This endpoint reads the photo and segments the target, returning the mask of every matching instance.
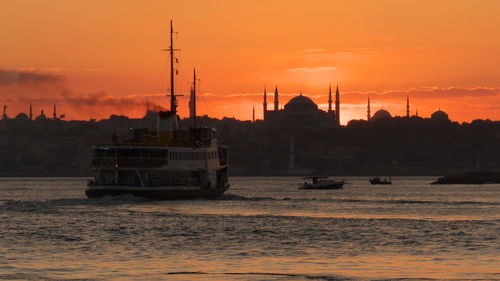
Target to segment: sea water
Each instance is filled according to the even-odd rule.
[[[298,184],[304,180],[294,177],[232,177],[231,188],[218,200],[153,201],[129,196],[86,199],[84,193],[86,178],[0,178],[0,280],[326,280],[383,280],[400,278],[433,279],[500,279],[500,185],[429,185],[436,178],[424,177],[394,177],[392,185],[370,185],[366,177],[348,178],[343,190],[298,190]]]

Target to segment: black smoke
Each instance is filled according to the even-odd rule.
[[[21,71],[0,69],[0,86],[30,85],[45,84],[54,84],[64,82],[65,80],[64,76],[47,73],[40,72],[36,71]]]

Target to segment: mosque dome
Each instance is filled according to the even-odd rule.
[[[319,108],[318,107],[311,99],[300,94],[300,95],[293,98],[284,106],[285,110],[294,110],[298,111],[311,110],[316,110]]]
[[[449,121],[449,117],[448,114],[443,111],[439,110],[431,114],[431,119],[437,121]]]
[[[38,118],[37,116],[35,120],[47,120],[47,117],[44,115],[39,115]]]
[[[392,118],[392,116],[387,110],[381,109],[375,112],[375,113],[371,119],[376,120],[384,119],[388,118]]]
[[[14,118],[17,120],[29,120],[29,117],[24,113],[20,113]]]

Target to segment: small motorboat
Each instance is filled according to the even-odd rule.
[[[310,183],[306,182],[300,185],[299,189],[342,189],[344,184],[345,184],[345,180],[335,180],[331,179],[330,180],[328,176],[313,176],[309,177],[302,178],[304,179],[311,179],[313,183]]]
[[[392,180],[390,176],[387,180],[387,178],[373,177],[375,178],[373,178],[369,180],[372,185],[383,185],[392,184]]]

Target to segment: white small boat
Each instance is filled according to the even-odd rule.
[[[345,180],[335,180],[331,179],[330,180],[328,176],[310,176],[312,177],[307,177],[302,179],[311,179],[312,183],[305,182],[298,188],[300,189],[343,189],[343,185],[345,184]]]

